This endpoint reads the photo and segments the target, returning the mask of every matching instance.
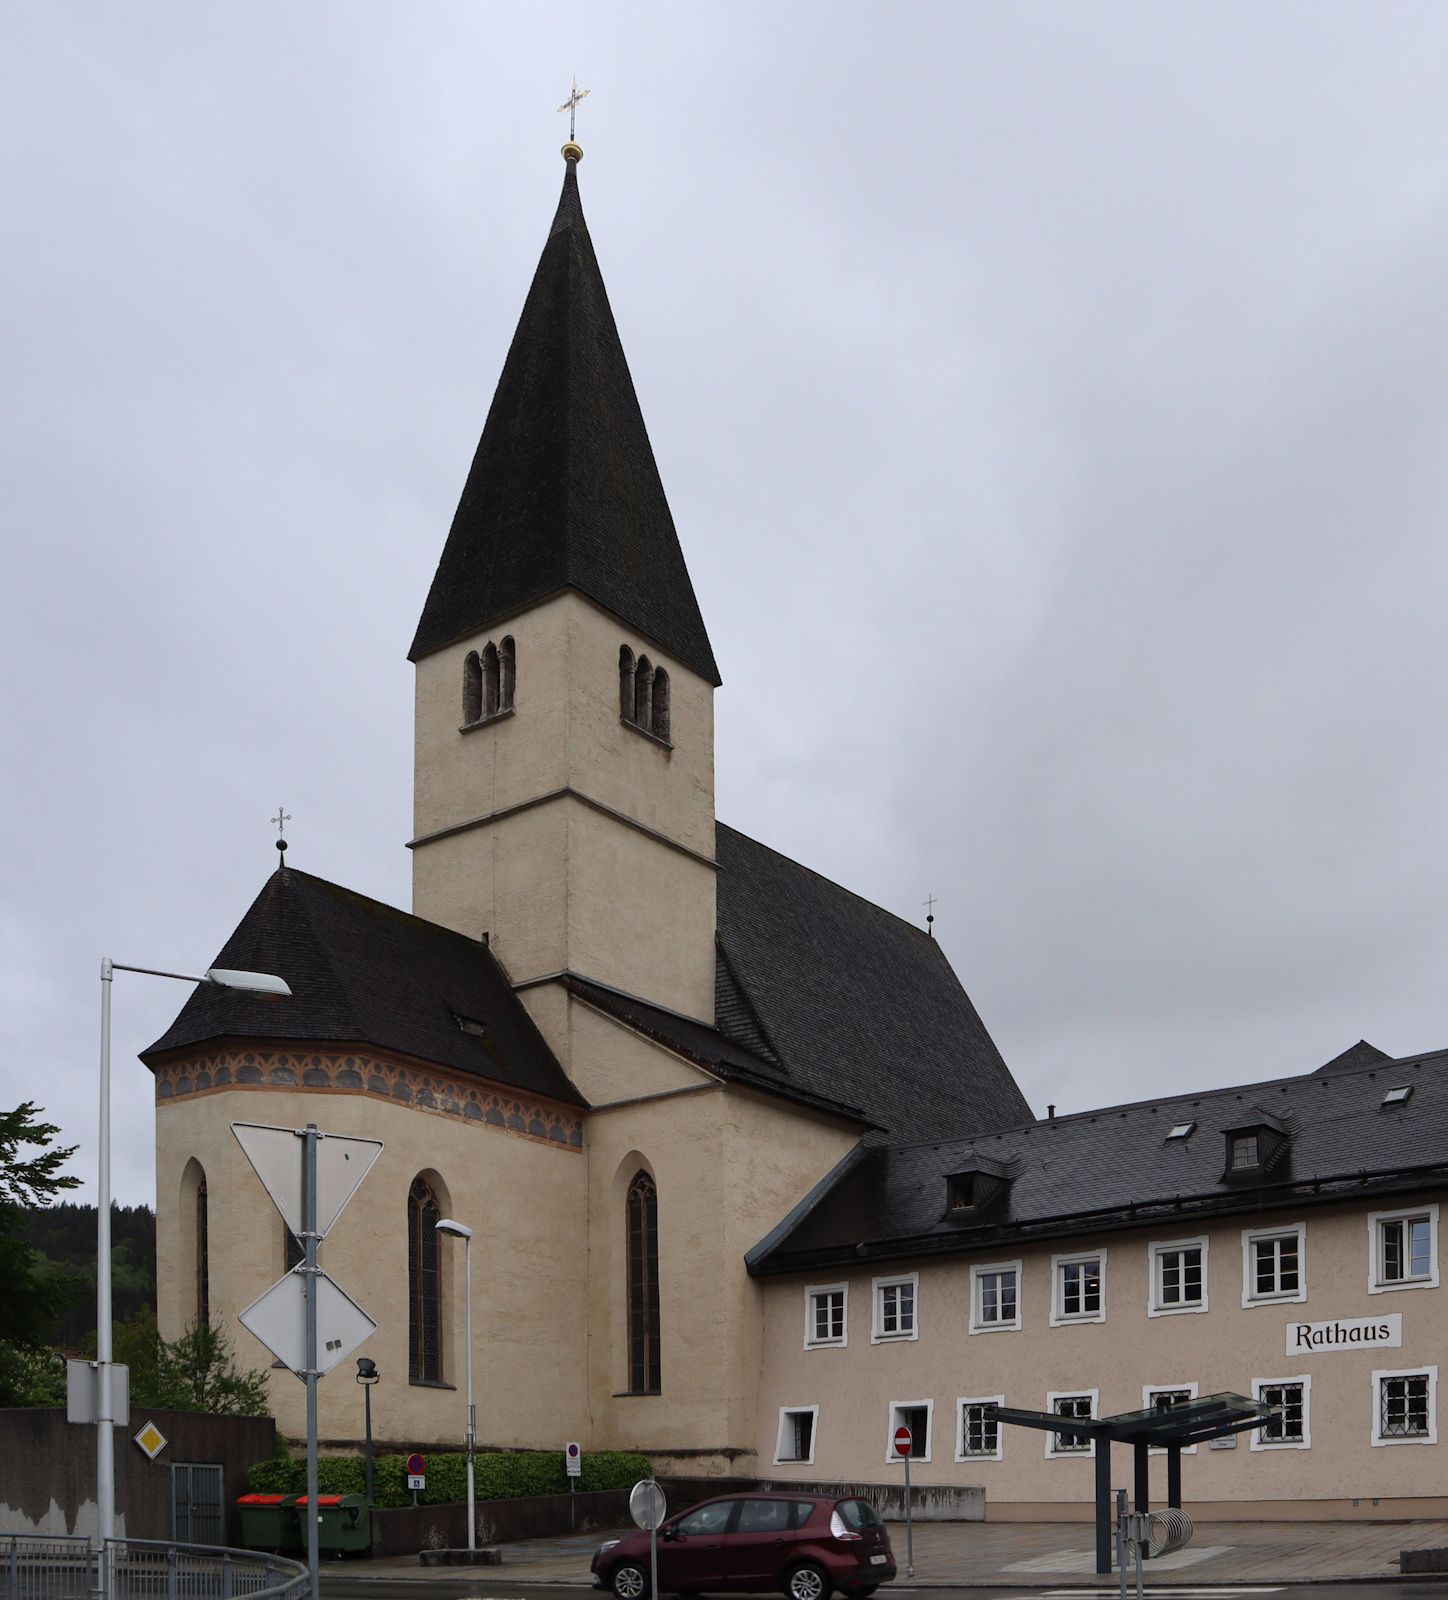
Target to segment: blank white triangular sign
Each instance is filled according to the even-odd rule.
[[[301,1130],[243,1123],[231,1123],[232,1130],[249,1161],[292,1233],[299,1236],[302,1230],[302,1143]],[[383,1149],[382,1141],[322,1133],[317,1140],[317,1203],[316,1232],[325,1237]]]
[[[305,1273],[288,1273],[239,1314],[239,1321],[298,1376],[305,1372]],[[317,1369],[319,1376],[327,1373],[367,1339],[378,1325],[325,1273],[316,1273],[317,1292]]]

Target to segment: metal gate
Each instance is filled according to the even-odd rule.
[[[224,1543],[223,1472],[221,1465],[173,1463],[171,1467],[172,1483],[172,1538],[175,1543],[218,1547]]]

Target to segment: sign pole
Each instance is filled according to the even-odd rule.
[[[307,1548],[311,1600],[320,1600],[319,1563],[318,1447],[317,1252],[318,1236],[316,1228],[317,1196],[317,1144],[319,1135],[316,1124],[308,1123],[302,1134],[302,1181],[301,1212],[305,1283],[304,1379],[306,1387],[306,1417],[307,1435],[306,1484],[309,1516]]]
[[[912,1502],[910,1472],[910,1457],[913,1444],[906,1450],[904,1461],[904,1473],[907,1539],[907,1577],[914,1578],[913,1558],[913,1535]]]
[[[656,1513],[650,1517],[649,1539],[650,1545],[650,1600],[658,1600],[657,1557],[657,1530],[659,1517]],[[656,1481],[651,1472],[650,1483],[652,1488],[657,1489]]]

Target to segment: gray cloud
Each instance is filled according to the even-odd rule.
[[[568,74],[594,89],[580,117],[583,198],[720,665],[719,815],[914,919],[933,890],[944,944],[1034,1103],[1069,1106],[1309,1068],[1364,1034],[1393,1052],[1442,1044],[1440,840],[1448,765],[1438,751],[1448,269],[1442,11],[1414,5],[608,7],[86,5],[7,6],[0,111],[6,149],[2,461],[9,531],[0,631],[6,685],[0,1094],[38,1098],[91,1153],[99,955],[183,969],[207,963],[274,863],[267,818],[286,801],[299,865],[405,905],[410,788],[410,635],[555,201]],[[180,1004],[181,989],[140,978],[116,981],[118,1190],[150,1196],[149,1078],[132,1058]]]

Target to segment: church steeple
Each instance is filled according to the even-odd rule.
[[[408,657],[416,660],[565,589],[576,589],[715,686],[721,679],[687,570],[582,210],[577,179],[578,146],[570,144],[559,202]]]

